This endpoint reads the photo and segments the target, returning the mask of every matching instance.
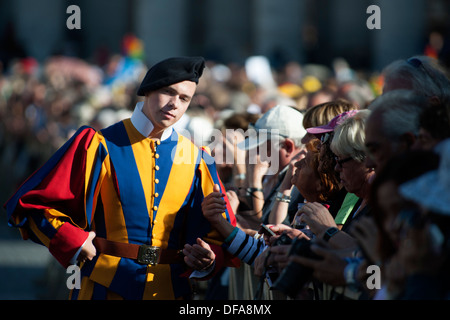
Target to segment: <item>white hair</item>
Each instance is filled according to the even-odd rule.
[[[447,70],[435,59],[425,56],[413,56],[412,58],[397,60],[388,65],[383,71],[385,84],[392,82],[400,81],[405,84],[405,89],[407,88],[412,90],[419,94],[427,97],[436,96],[442,101],[446,101],[450,96],[450,82]]]
[[[346,119],[334,129],[334,136],[330,146],[333,153],[337,155],[341,155],[350,156],[356,160],[362,162],[365,158],[365,123],[371,112],[371,111],[367,109],[361,110],[353,116]]]
[[[369,109],[372,110],[372,116],[381,115],[381,131],[394,143],[398,142],[400,137],[404,134],[410,132],[417,136],[419,131],[419,122],[422,111],[426,108],[427,104],[426,98],[410,90],[395,90],[386,93],[377,98],[369,105]]]

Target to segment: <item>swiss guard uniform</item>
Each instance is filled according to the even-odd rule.
[[[32,240],[48,247],[51,254],[66,268],[74,261],[90,231],[95,231],[94,244],[97,250],[97,256],[81,265],[81,287],[71,292],[71,299],[104,299],[118,297],[129,299],[169,299],[188,298],[191,294],[189,275],[202,278],[206,272],[189,271],[183,263],[181,251],[186,243],[193,245],[199,237],[210,245],[216,256],[213,270],[206,276],[210,276],[225,265],[236,266],[236,260],[229,258],[222,247],[223,239],[203,216],[200,203],[213,189],[214,184],[219,184],[221,191],[225,193],[217,173],[213,159],[203,148],[198,148],[188,139],[171,128],[165,130],[159,142],[148,137],[154,126],[143,113],[142,102],[137,104],[132,117],[99,131],[86,127],[80,128],[71,139],[54,154],[52,158],[26,181],[5,205],[10,224],[19,227],[23,238]],[[235,226],[235,217],[225,196],[228,207],[222,216]]]

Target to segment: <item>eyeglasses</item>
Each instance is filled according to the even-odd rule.
[[[320,139],[321,143],[322,144],[326,143],[330,138],[331,134],[330,133],[326,133],[322,135],[321,135]]]
[[[353,160],[353,157],[350,157],[343,159],[342,160],[337,157],[335,157],[335,160],[337,164],[342,167],[343,164],[349,161]]]

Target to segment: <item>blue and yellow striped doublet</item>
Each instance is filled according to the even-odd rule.
[[[51,189],[41,188],[42,182],[51,186],[53,178],[32,184],[25,183],[8,212],[10,219],[21,228],[24,236],[48,246],[50,250],[64,266],[79,245],[71,244],[71,233],[95,231],[97,236],[118,242],[151,245],[171,249],[182,249],[185,243],[194,244],[198,237],[209,243],[216,255],[216,268],[220,268],[228,258],[222,249],[223,240],[203,216],[201,206],[202,199],[213,191],[213,184],[219,184],[225,193],[217,173],[213,159],[205,150],[197,147],[188,139],[174,131],[169,139],[158,141],[145,137],[134,127],[130,118],[97,132],[90,128],[80,129],[76,135],[83,137],[84,144],[77,144],[77,139],[68,146],[63,146],[76,157],[70,161],[63,157],[52,161],[55,168],[44,173],[52,176],[55,170],[60,170],[59,179],[69,180],[60,192],[64,196],[49,195],[47,191],[37,196],[27,197],[28,193]],[[111,297],[120,297],[126,299],[174,299],[190,297],[191,288],[184,264],[141,265],[134,260],[99,253],[93,260],[85,263],[81,269],[82,277],[81,288],[72,292],[71,299],[103,299]],[[235,225],[235,216],[228,205],[223,217]],[[44,207],[38,206],[37,201],[49,203]],[[80,209],[72,213],[74,204]],[[46,202],[46,197],[53,198]]]

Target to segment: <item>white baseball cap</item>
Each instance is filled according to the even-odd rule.
[[[294,139],[301,139],[307,133],[303,126],[303,114],[299,111],[292,107],[283,105],[277,105],[265,113],[255,124],[249,126],[249,136],[237,145],[241,150],[249,150],[255,148],[268,140],[272,140],[273,136]]]

